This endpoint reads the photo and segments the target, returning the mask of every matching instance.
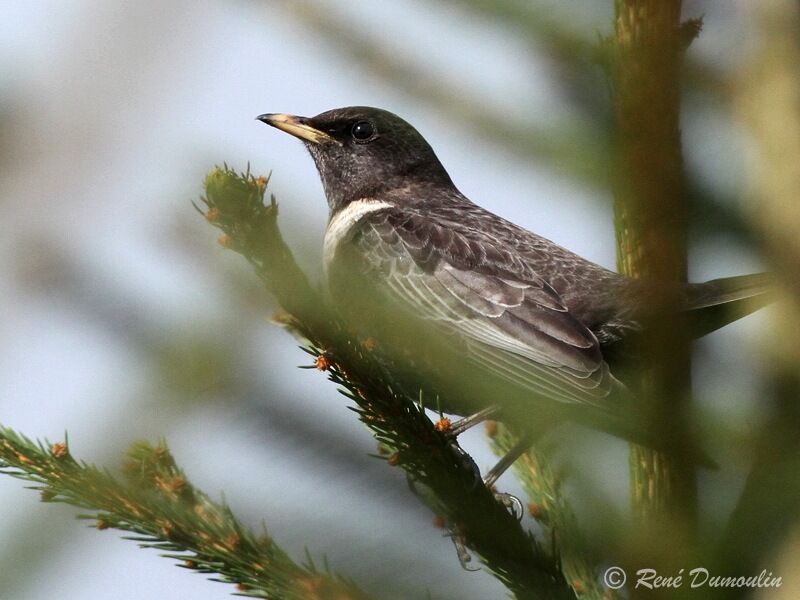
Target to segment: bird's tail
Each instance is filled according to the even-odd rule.
[[[693,331],[697,338],[711,332],[751,313],[763,307],[771,302],[774,279],[770,273],[758,273],[711,280],[704,283],[689,285],[687,309],[693,320]]]

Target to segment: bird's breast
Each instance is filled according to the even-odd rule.
[[[327,276],[340,246],[351,238],[359,223],[370,214],[382,210],[395,206],[385,201],[366,198],[351,202],[341,209],[331,215],[324,238],[323,249],[323,256],[325,272]]]

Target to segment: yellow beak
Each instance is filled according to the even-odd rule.
[[[300,139],[317,144],[325,142],[336,142],[335,139],[326,133],[305,124],[306,118],[292,115],[277,113],[268,113],[257,116],[256,119],[290,134]]]

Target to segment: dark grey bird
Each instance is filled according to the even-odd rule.
[[[349,107],[324,112],[312,118],[267,113],[257,118],[302,140],[316,163],[331,213],[323,244],[328,279],[336,278],[336,266],[344,256],[357,258],[366,281],[375,282],[387,295],[441,333],[458,338],[464,359],[537,396],[573,406],[605,407],[624,386],[615,376],[615,362],[625,355],[626,341],[640,334],[649,305],[646,285],[593,263],[478,206],[459,192],[427,141],[410,124],[388,111],[367,107]],[[770,278],[762,273],[685,285],[676,290],[681,311],[699,317],[694,335],[702,335],[766,304]],[[360,293],[346,285],[336,301],[345,305]]]

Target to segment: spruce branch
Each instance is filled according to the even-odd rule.
[[[578,596],[585,599],[610,600],[619,597],[616,591],[604,588],[600,582],[600,567],[586,554],[586,547],[574,513],[562,491],[560,477],[552,467],[552,461],[543,441],[539,440],[514,463],[513,469],[528,497],[528,512],[545,530],[545,537],[552,540],[552,551],[558,555],[565,578]],[[490,440],[492,449],[499,456],[504,456],[520,439],[502,423],[489,421],[486,426],[486,433]]]
[[[39,491],[43,501],[64,503],[92,511],[78,516],[92,522],[99,531],[112,528],[134,534],[125,538],[138,542],[141,547],[157,549],[163,556],[179,561],[182,567],[214,576],[213,580],[236,585],[238,595],[257,598],[306,600],[310,598],[368,600],[368,596],[349,581],[330,573],[318,571],[313,563],[298,565],[264,532],[258,536],[243,526],[225,504],[214,502],[189,482],[163,442],[155,446],[145,443],[135,444],[129,451],[123,470],[126,481],[120,481],[110,473],[73,458],[66,442],[47,444],[33,441],[5,427],[0,427],[0,472],[32,483],[31,488]]]
[[[321,294],[317,293],[297,266],[277,227],[278,210],[274,197],[264,204],[267,179],[255,177],[248,172],[239,174],[225,166],[212,171],[206,178],[203,215],[223,232],[222,245],[237,251],[249,261],[287,313],[284,322],[306,340],[305,350],[315,358],[314,366],[327,372],[329,379],[340,386],[340,391],[356,404],[355,411],[380,443],[389,449],[388,464],[401,466],[415,483],[432,492],[446,522],[453,525],[454,532],[509,589],[518,598],[574,598],[574,593],[567,584],[558,564],[476,478],[474,463],[454,445],[445,431],[439,431],[427,416],[420,402],[422,392],[407,387],[372,350],[369,340],[361,341],[352,337]]]

